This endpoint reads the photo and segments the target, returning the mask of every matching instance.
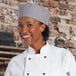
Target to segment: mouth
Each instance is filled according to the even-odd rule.
[[[27,40],[32,37],[29,35],[20,35],[22,40]]]
[[[26,35],[21,37],[24,39],[31,37],[29,36],[31,35]]]

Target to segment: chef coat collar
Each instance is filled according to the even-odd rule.
[[[47,50],[49,43],[47,41],[46,43],[40,50],[40,55],[42,53],[46,53],[48,49]],[[27,51],[28,53],[35,54],[35,51],[32,47],[28,46]]]
[[[28,47],[27,52],[33,54],[35,54],[35,52],[33,48],[29,46]]]

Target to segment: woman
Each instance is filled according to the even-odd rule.
[[[42,6],[35,4],[29,3],[25,3],[27,4],[23,4],[19,6],[19,12],[18,27],[18,31],[23,42],[24,43],[29,47],[23,52],[24,53],[18,55],[11,59],[10,63],[9,63],[4,76],[70,76],[68,75],[72,76],[76,76],[76,65],[75,60],[73,56],[69,51],[62,48],[59,48],[51,45],[47,42],[49,35],[49,30],[48,25],[50,14],[48,10]]]

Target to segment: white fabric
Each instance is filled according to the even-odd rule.
[[[76,64],[73,56],[69,51],[62,48],[58,48],[50,45],[47,43],[46,45],[41,48],[40,53],[41,54],[35,54],[33,49],[30,47],[25,51],[21,54],[17,56],[14,57],[9,64],[5,72],[5,75],[3,76],[70,76],[68,75],[72,76],[76,76]]]

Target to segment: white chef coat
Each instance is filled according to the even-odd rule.
[[[40,53],[41,54],[36,54],[34,53],[34,49],[30,47],[28,47],[28,49],[21,54],[18,55],[12,58],[5,72],[4,76],[76,76],[76,65],[75,60],[73,56],[70,52],[70,51],[67,50],[63,48],[59,48],[54,46],[51,46],[48,42],[46,45],[41,48]]]

